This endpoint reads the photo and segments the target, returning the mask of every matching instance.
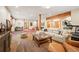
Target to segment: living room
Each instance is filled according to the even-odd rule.
[[[6,51],[13,52],[78,52],[79,50],[79,44],[78,40],[79,42],[78,34],[79,34],[78,32],[79,28],[78,30],[79,24],[78,20],[79,14],[78,16],[79,12],[79,6],[42,6],[44,7],[40,6],[0,6],[0,34],[1,32],[0,37],[0,39],[3,39],[0,41],[1,43],[0,51],[5,52],[3,51],[8,52]],[[1,42],[5,41],[4,42],[4,43]],[[5,39],[7,40],[4,40]]]

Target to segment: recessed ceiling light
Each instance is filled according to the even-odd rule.
[[[49,9],[51,6],[45,6],[45,8]]]
[[[43,6],[43,8],[44,8],[48,9],[52,7],[50,6]]]
[[[17,8],[20,6],[15,6]]]

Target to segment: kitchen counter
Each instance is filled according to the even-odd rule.
[[[1,33],[0,34],[0,52],[5,52],[10,51],[10,42],[11,38],[10,31],[5,32]]]

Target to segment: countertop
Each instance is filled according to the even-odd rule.
[[[9,31],[5,32],[0,33],[0,39],[9,33],[11,32]]]

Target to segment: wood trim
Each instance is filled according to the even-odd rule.
[[[68,17],[66,16],[71,16],[71,12],[67,12],[65,13],[64,13],[53,16],[46,17],[46,20],[54,19],[59,18]]]
[[[65,19],[66,17],[71,16],[71,12],[67,12],[53,16],[47,17],[46,20],[50,22],[47,22],[47,28],[51,28],[51,24],[50,20],[51,22],[51,20],[55,20],[59,19],[59,21],[56,21],[56,25],[57,26],[53,27],[52,28],[61,28],[62,27],[61,24],[61,20]]]

